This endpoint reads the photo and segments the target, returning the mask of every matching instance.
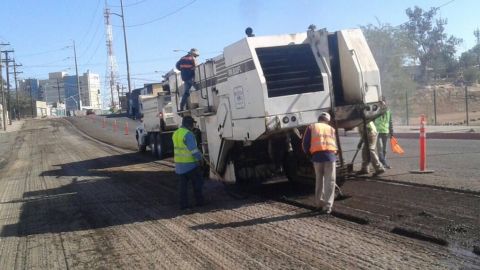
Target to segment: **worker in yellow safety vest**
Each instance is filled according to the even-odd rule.
[[[195,136],[192,131],[193,130],[195,121],[191,116],[184,116],[182,120],[182,126],[174,132],[172,139],[174,147],[174,155],[175,169],[176,173],[179,177],[179,184],[180,206],[181,209],[185,209],[190,207],[188,203],[188,182],[192,182],[196,204],[198,206],[202,206],[204,203],[202,192],[203,184],[203,179],[200,167],[200,164],[202,160],[202,155],[197,146]]]
[[[365,128],[363,121],[358,127],[358,131],[360,136],[360,140],[357,147],[359,150],[363,143],[362,153],[362,166],[361,170],[356,173],[359,175],[370,174],[369,167],[370,162],[375,170],[372,176],[377,176],[385,172],[384,168],[378,157],[376,150],[376,146],[378,135],[376,128],[373,121],[371,121],[366,124]]]
[[[316,182],[315,193],[315,201],[316,207],[320,209],[324,213],[330,214],[332,210],[334,199],[336,175],[335,167],[337,147],[336,141],[335,130],[333,127],[328,124],[330,121],[330,116],[327,112],[322,112],[318,119],[318,123],[310,125],[306,130],[302,140],[303,151],[311,156],[311,160],[315,171]]]
[[[377,144],[377,150],[378,156],[380,161],[386,169],[391,169],[391,167],[387,161],[386,156],[388,146],[387,142],[389,138],[393,137],[393,128],[392,117],[390,109],[387,107],[385,97],[382,101],[382,106],[386,108],[386,112],[374,120],[374,123],[378,133]]]

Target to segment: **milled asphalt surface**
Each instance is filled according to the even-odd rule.
[[[402,156],[389,153],[388,157],[393,168],[379,177],[373,178],[369,176],[352,178],[341,189],[350,198],[336,202],[334,216],[380,228],[387,231],[446,246],[457,246],[459,252],[471,253],[480,243],[480,209],[475,205],[480,205],[480,172],[476,167],[476,157],[480,152],[480,140],[438,139],[427,139],[427,167],[435,172],[431,174],[412,174],[409,170],[418,170],[419,153],[418,148],[418,131],[415,127],[399,127],[397,136],[406,153]],[[246,194],[255,194],[312,209],[313,205],[313,185],[291,187],[288,183],[278,183],[262,187],[249,188]],[[350,132],[345,136],[340,136],[347,163],[351,161],[358,139],[356,132]],[[449,133],[463,136],[464,131],[471,133],[470,129],[462,129],[458,127],[436,127],[434,134]],[[86,119],[76,119],[76,125],[87,126],[90,134],[98,136],[102,132],[109,132],[104,129],[94,129]],[[355,169],[360,169],[361,156],[355,161]],[[402,134],[417,136],[414,140]],[[125,136],[120,139],[126,140]]]
[[[209,205],[188,211],[178,211],[177,204],[176,177],[171,168],[153,160],[147,155],[116,149],[85,137],[64,119],[27,121],[23,130],[16,133],[16,143],[5,167],[0,168],[0,269],[383,269],[387,268],[406,269],[476,269],[480,264],[480,257],[467,250],[412,239],[371,226],[360,225],[334,216],[323,216],[309,210],[253,194],[242,197],[231,195],[222,183],[206,181],[205,192]],[[274,189],[264,186],[270,192]]]
[[[419,140],[418,127],[412,126],[399,126],[394,129],[400,144],[405,151],[405,155],[399,155],[388,152],[387,156],[393,168],[378,178],[379,180],[410,183],[476,192],[480,192],[480,173],[478,159],[480,152],[480,126],[427,126],[427,169],[434,170],[434,174],[413,174],[409,172],[419,170]],[[103,128],[103,116],[86,116],[66,118],[88,135],[107,143],[129,150],[136,151],[135,128],[139,125],[138,121],[123,117],[117,118],[105,118],[105,128]],[[346,133],[340,132],[342,148],[344,152],[345,163],[351,163],[358,141],[357,131],[350,131]],[[361,153],[359,153],[355,161],[355,170],[359,170],[361,165]],[[128,121],[129,135],[125,135],[125,121]],[[116,119],[119,126],[114,132],[113,127],[114,119]],[[450,138],[448,139],[432,139],[434,138]]]

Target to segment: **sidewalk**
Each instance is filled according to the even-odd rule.
[[[64,118],[88,135],[106,143],[114,145],[118,147],[135,151],[137,150],[137,144],[135,134],[136,129],[140,122],[126,117],[111,117],[91,115],[92,116],[82,116],[70,117]],[[128,135],[125,135],[125,123],[128,122]],[[118,125],[114,128],[114,122]]]
[[[480,140],[480,126],[425,126],[426,133],[428,138],[435,139],[451,139],[474,140]],[[396,137],[403,138],[418,138],[420,126],[394,126],[394,133]]]
[[[434,139],[450,139],[473,140],[480,140],[480,126],[424,126],[427,134],[427,138]],[[420,126],[394,126],[394,133],[395,137],[400,138],[418,138],[419,134]],[[358,135],[358,131],[355,129],[350,131],[349,131],[347,136]],[[340,132],[340,136],[345,136],[343,132]]]
[[[10,125],[7,123],[6,127],[7,127],[5,132],[3,128],[3,126],[0,130],[0,134],[5,133],[13,132],[17,131],[21,129],[25,122],[25,120],[21,119],[23,120],[20,120],[12,121],[12,125]]]

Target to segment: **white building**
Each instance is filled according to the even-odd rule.
[[[101,109],[101,103],[100,86],[101,86],[99,74],[91,73],[89,70],[81,76],[79,76],[81,96],[82,96],[82,107],[86,107],[90,109]]]

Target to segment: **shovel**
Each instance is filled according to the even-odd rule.
[[[357,155],[360,150],[363,143],[359,145],[361,146],[357,148],[355,153],[350,164],[347,164],[347,172],[349,173],[353,173],[353,169],[354,161]]]

